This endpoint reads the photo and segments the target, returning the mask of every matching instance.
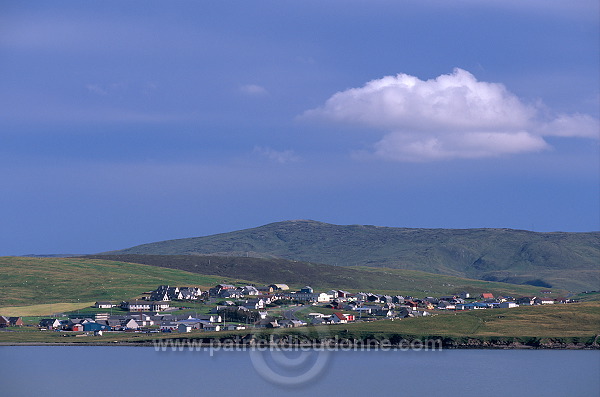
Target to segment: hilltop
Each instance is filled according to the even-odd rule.
[[[270,258],[277,258],[341,266],[363,266],[408,269],[475,279],[560,288],[576,291],[600,289],[600,232],[536,232],[508,229],[422,229],[385,227],[365,225],[336,225],[308,220],[298,220],[273,223],[264,226],[208,236],[171,240],[141,245],[121,250],[105,253],[114,255],[133,254],[156,255],[207,255]]]

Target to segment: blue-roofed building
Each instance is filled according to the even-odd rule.
[[[105,324],[101,324],[94,322],[88,322],[83,324],[83,331],[85,332],[98,331],[109,331],[111,330],[110,326],[109,326]]]
[[[486,309],[490,307],[490,304],[488,304],[480,302],[474,302],[472,303],[464,304],[460,304],[456,305],[456,310],[473,310]]]

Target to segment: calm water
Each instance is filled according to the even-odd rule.
[[[0,347],[0,394],[4,396],[60,396],[78,394],[87,396],[130,395],[198,395],[209,393],[224,395],[261,395],[267,392],[297,396],[371,396],[378,395],[411,396],[600,396],[600,351],[453,350],[435,351],[344,351],[312,353],[283,353],[231,351],[215,351],[212,356],[206,351],[156,351],[151,347]]]

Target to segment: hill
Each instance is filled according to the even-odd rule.
[[[477,295],[484,292],[491,292],[496,295],[527,296],[540,294],[541,287],[475,280],[411,270],[379,268],[366,268],[343,267],[277,259],[269,259],[245,257],[225,257],[181,255],[98,255],[89,258],[137,263],[230,278],[250,279],[262,284],[285,283],[291,286],[300,287],[307,285],[322,291],[334,288],[355,291],[366,291],[384,293],[394,293],[422,297],[458,294],[464,290]],[[561,290],[553,290],[556,296],[566,292]]]
[[[364,266],[409,269],[475,279],[533,285],[543,287],[556,287],[576,291],[600,289],[600,232],[573,233],[563,232],[546,233],[507,229],[418,229],[355,225],[342,226],[307,220],[299,220],[274,223],[255,228],[208,236],[156,242],[112,252],[108,254],[192,255],[247,256],[266,258],[279,258],[341,266]]]
[[[336,288],[354,290],[385,291],[417,296],[432,295],[445,295],[466,290],[473,293],[487,292],[514,296],[539,294],[540,287],[514,285],[501,283],[462,279],[450,276],[439,276],[416,271],[381,269],[362,270],[279,260],[265,260],[253,258],[224,258],[189,256],[175,257],[163,257],[125,256],[117,260],[81,258],[40,258],[0,257],[0,308],[19,306],[46,305],[53,304],[57,312],[60,304],[73,310],[99,300],[120,301],[136,297],[163,284],[183,286],[196,286],[206,289],[219,283],[267,284],[275,282],[287,283],[294,287],[300,287],[309,284],[321,290]],[[558,295],[565,291],[557,290],[553,295]],[[149,264],[128,263],[136,261]]]
[[[176,270],[121,262],[67,258],[40,258],[0,257],[0,308],[8,306],[26,306],[40,304],[69,303],[75,304],[92,302],[105,300],[116,301],[130,299],[163,284],[187,286],[197,286],[207,288],[222,282],[231,282],[235,280],[216,276],[208,276]]]

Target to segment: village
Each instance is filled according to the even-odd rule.
[[[101,335],[106,332],[136,332],[159,333],[203,331],[210,332],[265,328],[286,328],[313,325],[337,324],[434,315],[441,311],[461,311],[568,303],[568,300],[539,297],[514,298],[506,296],[495,297],[490,293],[483,293],[475,297],[465,291],[457,295],[449,296],[417,298],[398,295],[384,295],[367,292],[352,293],[344,290],[331,290],[324,292],[315,292],[309,285],[294,292],[285,284],[273,284],[263,287],[219,284],[205,291],[195,287],[174,287],[163,285],[146,293],[139,299],[117,303],[102,301],[97,301],[88,316],[73,312],[67,316],[42,319],[38,325],[40,330],[70,331],[78,336]],[[23,326],[22,318],[0,316],[0,327]]]

